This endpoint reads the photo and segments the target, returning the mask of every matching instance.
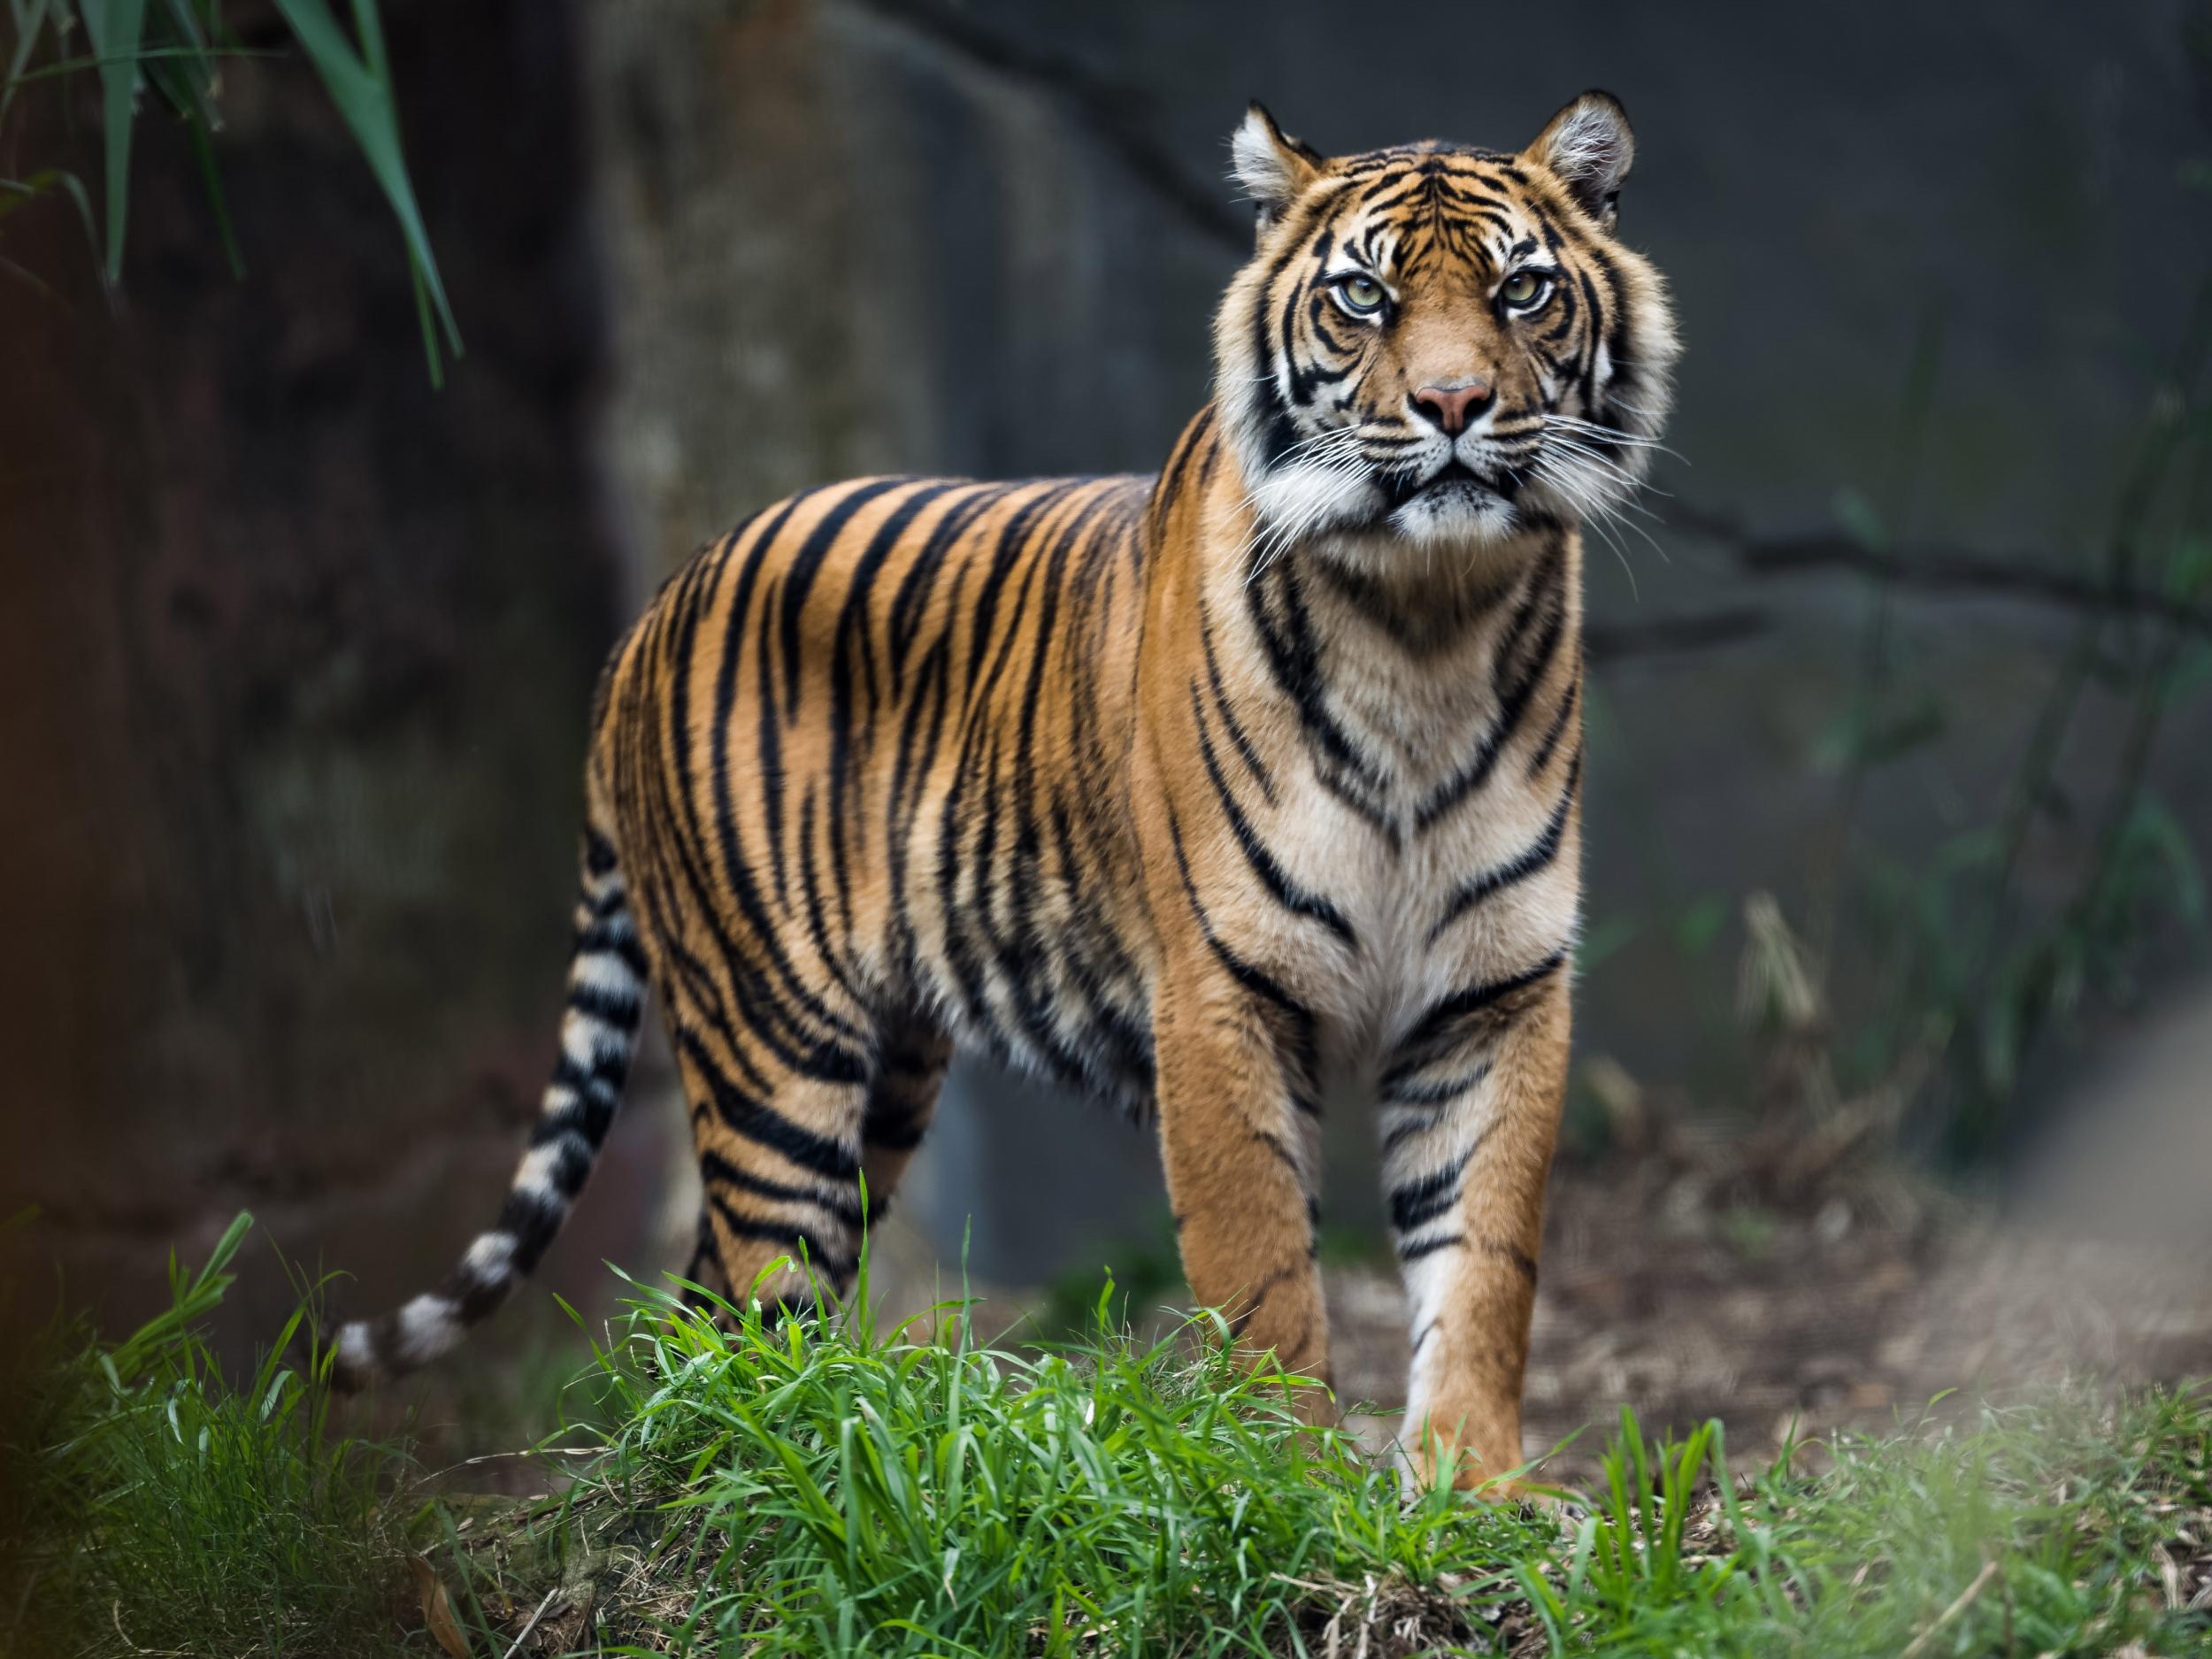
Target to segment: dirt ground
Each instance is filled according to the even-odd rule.
[[[2212,1262],[2193,1252],[2064,1237],[1994,1219],[1910,1179],[1867,1170],[1843,1175],[1786,1209],[1751,1202],[1742,1165],[1723,1148],[1690,1145],[1593,1170],[1564,1170],[1555,1178],[1525,1392],[1525,1446],[1532,1455],[1589,1426],[1553,1467],[1556,1479],[1586,1477],[1621,1405],[1632,1406],[1647,1430],[1721,1417],[1738,1460],[1770,1455],[1795,1425],[1801,1436],[1839,1425],[1885,1427],[1949,1389],[1973,1397],[2087,1377],[2136,1382],[2212,1376]],[[1330,1298],[1340,1393],[1388,1408],[1402,1405],[1408,1344],[1403,1300],[1392,1272],[1361,1268],[1332,1275]]]

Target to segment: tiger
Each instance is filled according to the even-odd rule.
[[[593,697],[573,949],[554,1074],[502,1209],[436,1289],[338,1335],[336,1371],[353,1387],[442,1356],[540,1263],[605,1141],[652,993],[673,1048],[703,1190],[688,1284],[780,1312],[850,1294],[862,1244],[927,1132],[955,1046],[971,1046],[1155,1124],[1187,1283],[1244,1361],[1295,1378],[1306,1421],[1335,1410],[1317,1236],[1324,1102],[1371,1110],[1410,1324],[1403,1455],[1424,1477],[1506,1492],[1523,1470],[1520,1410],[1548,1174],[1564,1093],[1580,901],[1582,524],[1617,513],[1644,477],[1669,407],[1678,340],[1663,277],[1616,234],[1634,141],[1621,103],[1594,89],[1571,102],[1518,153],[1431,141],[1329,158],[1253,103],[1230,143],[1256,235],[1215,316],[1213,390],[1156,475],[995,482],[882,476],[807,490],[756,513],[675,573],[612,652]]]

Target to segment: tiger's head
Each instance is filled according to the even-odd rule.
[[[1232,283],[1216,321],[1217,404],[1240,461],[1263,545],[1311,543],[1379,571],[1401,563],[1404,549],[1497,545],[1545,519],[1605,518],[1640,482],[1670,403],[1669,373],[1679,349],[1663,280],[1651,264],[1615,239],[1617,194],[1633,157],[1633,138],[1619,102],[1594,90],[1569,104],[1518,155],[1431,142],[1330,159],[1284,133],[1256,103],[1233,139],[1235,174],[1259,211],[1256,252]]]

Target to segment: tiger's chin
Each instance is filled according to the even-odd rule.
[[[1558,524],[1556,518],[1522,494],[1492,488],[1470,475],[1440,480],[1408,495],[1378,501],[1371,513],[1358,521],[1340,525],[1311,538],[1313,551],[1341,567],[1395,584],[1432,580],[1455,587],[1470,578],[1485,583],[1508,573]]]
[[[1454,468],[1451,475],[1437,479],[1391,510],[1383,522],[1387,531],[1401,540],[1419,546],[1489,544],[1508,541],[1526,526],[1526,516],[1520,509],[1517,493],[1491,485],[1463,469]]]
[[[1248,488],[1258,525],[1248,554],[1260,566],[1300,546],[1349,572],[1396,583],[1430,580],[1453,586],[1471,578],[1485,582],[1506,574],[1575,511],[1575,506],[1545,482],[1524,482],[1512,472],[1491,479],[1459,464],[1449,466],[1426,482],[1409,488],[1371,475],[1348,479],[1341,471],[1294,463],[1261,473]]]

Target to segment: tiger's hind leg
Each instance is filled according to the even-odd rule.
[[[682,1283],[681,1302],[693,1311],[719,1313],[720,1305],[733,1302],[732,1289],[723,1271],[719,1248],[713,1232],[711,1208],[703,1201],[698,1213],[695,1248],[678,1276]]]
[[[860,1157],[866,1222],[881,1219],[935,1112],[952,1050],[951,1040],[917,1020],[891,1024],[874,1064],[862,1118]],[[733,1284],[717,1225],[718,1205],[710,1195],[701,1203],[694,1249],[679,1276],[685,1282],[684,1302],[696,1310],[707,1311],[736,1305],[738,1291],[750,1288],[750,1279]],[[738,1179],[739,1190],[760,1195],[753,1173]],[[821,1260],[818,1245],[810,1252]]]
[[[935,1113],[952,1053],[951,1039],[915,1017],[887,1023],[862,1125],[862,1156],[867,1221],[881,1220]]]
[[[749,1299],[797,1308],[850,1289],[864,1225],[860,1194],[862,1132],[876,1071],[873,1024],[849,1002],[794,987],[772,1004],[757,987],[734,1018],[680,982],[670,998],[670,1025],[690,1118],[703,1196],[701,1236],[688,1277],[741,1306]]]

